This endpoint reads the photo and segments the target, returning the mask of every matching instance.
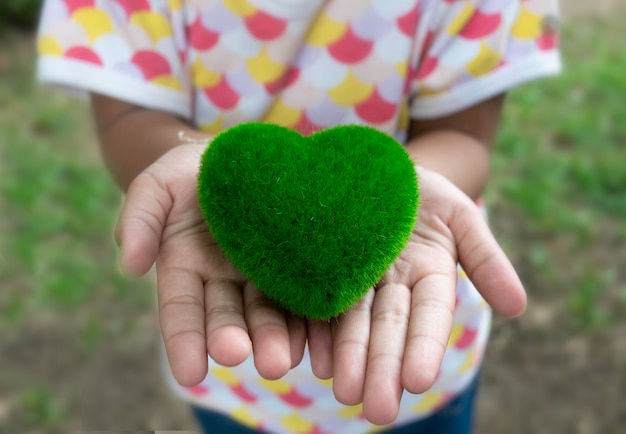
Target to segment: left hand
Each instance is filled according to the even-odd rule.
[[[432,386],[437,376],[452,329],[457,277],[457,262],[461,265],[486,301],[500,314],[509,317],[520,315],[526,308],[526,296],[522,285],[510,262],[495,240],[480,210],[463,192],[442,176],[424,169],[419,169],[421,200],[418,220],[407,245],[379,283],[358,304],[335,320],[310,322],[308,334],[313,371],[320,378],[334,378],[334,392],[337,399],[348,406],[363,403],[364,416],[372,423],[385,424],[393,422],[398,412],[403,388],[412,393],[423,393]]]

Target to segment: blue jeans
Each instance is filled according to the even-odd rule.
[[[421,420],[384,431],[390,434],[417,434],[426,433],[449,434],[468,434],[472,433],[474,403],[478,384],[478,376],[463,393],[433,415]],[[259,432],[242,425],[222,414],[193,406],[193,412],[198,420],[203,434],[259,434]]]

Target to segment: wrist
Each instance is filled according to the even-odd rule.
[[[476,138],[461,132],[450,130],[436,130],[411,139],[407,145],[407,149],[419,172],[419,168],[436,172],[444,176],[470,197],[475,200],[481,196],[487,183],[489,174],[489,162],[490,154],[487,146],[480,142]]]

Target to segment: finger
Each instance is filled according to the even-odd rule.
[[[332,341],[331,322],[335,319],[327,320],[311,320],[307,320],[307,331],[309,350],[313,374],[320,379],[328,379],[333,377]]]
[[[181,268],[163,266],[159,265],[157,272],[160,325],[170,366],[174,376],[179,383],[184,386],[193,386],[203,380],[206,375],[208,367],[204,326],[204,312],[203,283],[197,274]]]
[[[121,265],[124,272],[132,276],[144,275],[152,266],[158,253],[161,237],[167,218],[172,206],[172,199],[165,189],[160,186],[157,179],[143,172],[130,184],[125,200],[115,231],[115,237],[120,247]]]
[[[245,317],[252,342],[255,366],[262,377],[271,380],[280,378],[286,374],[291,366],[290,339],[284,312],[266,297],[255,285],[248,281],[244,287],[244,305]]]
[[[241,284],[235,280],[225,279],[212,279],[205,286],[205,322],[208,354],[218,363],[225,366],[234,366],[243,362],[249,355],[252,350],[244,315]]]
[[[295,315],[287,315],[286,321],[290,340],[290,347],[291,369],[292,369],[299,365],[303,359],[305,346],[306,346],[306,323],[302,318]]]
[[[417,282],[412,290],[410,319],[408,329],[402,369],[402,384],[410,393],[422,393],[429,389],[436,380],[445,352],[452,328],[456,294],[456,266],[450,259],[447,265],[445,259],[438,260],[437,254],[434,252],[428,256],[430,260],[439,262],[440,272],[428,274]]]
[[[346,405],[356,405],[362,402],[369,343],[369,335],[372,305],[374,297],[373,287],[356,305],[338,318],[333,339],[334,348],[333,359],[334,376],[333,389],[336,399]]]
[[[511,263],[496,241],[480,211],[474,204],[470,204],[453,215],[450,225],[452,232],[457,235],[457,247],[460,264],[486,301],[492,306],[494,310],[504,316],[511,317],[521,315],[526,308],[527,300],[523,286]]]
[[[396,417],[398,413],[400,400],[403,388],[400,379],[406,335],[409,319],[410,291],[406,286],[395,283],[384,283],[376,292],[373,303],[369,349],[363,396],[363,410],[366,417],[370,422],[381,425],[391,423]]]

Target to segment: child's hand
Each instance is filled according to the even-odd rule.
[[[138,176],[130,186],[115,234],[121,247],[122,268],[130,275],[141,275],[147,272],[156,260],[160,325],[170,365],[175,377],[182,385],[191,386],[201,382],[207,373],[207,351],[218,363],[228,366],[239,364],[248,357],[253,343],[255,364],[260,374],[269,379],[279,378],[301,361],[306,337],[304,321],[287,316],[270,302],[232,266],[215,243],[201,215],[196,199],[196,185],[200,156],[205,146],[184,145],[173,149]]]
[[[418,221],[407,246],[377,286],[361,302],[330,325],[318,322],[309,330],[309,344],[314,372],[321,377],[334,377],[334,392],[339,401],[349,405],[363,403],[364,413],[369,421],[380,424],[390,423],[396,418],[403,389],[417,394],[426,391],[435,381],[452,328],[457,274],[456,266],[459,261],[487,302],[499,313],[506,316],[517,316],[525,310],[526,295],[518,277],[509,261],[494,239],[478,207],[463,193],[445,178],[433,172],[421,169],[418,173],[420,181],[421,202]]]
[[[525,293],[511,265],[492,236],[478,208],[457,188],[440,175],[424,170],[420,171],[421,206],[418,222],[408,245],[375,290],[370,291],[358,305],[334,322],[309,322],[307,332],[303,321],[287,316],[271,303],[232,266],[215,243],[199,211],[196,196],[197,170],[203,147],[186,145],[172,150],[138,176],[129,189],[116,232],[122,251],[122,267],[131,275],[145,274],[156,260],[161,328],[173,374],[182,385],[190,386],[202,381],[207,372],[207,353],[220,364],[231,366],[240,363],[250,354],[252,341],[256,370],[267,379],[278,378],[300,362],[307,333],[314,372],[321,377],[334,377],[334,391],[339,400],[347,404],[363,402],[366,418],[375,423],[390,423],[397,413],[402,389],[421,393],[432,385],[439,369],[451,329],[455,301],[456,265],[459,261],[487,301],[502,315],[519,315],[525,308]]]

